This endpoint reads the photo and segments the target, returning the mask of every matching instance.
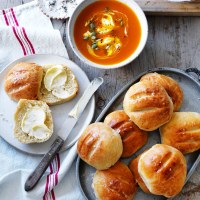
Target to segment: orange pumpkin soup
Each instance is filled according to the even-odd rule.
[[[139,44],[141,37],[141,29],[139,21],[136,15],[129,7],[122,3],[118,1],[114,0],[100,0],[95,2],[84,9],[79,15],[75,23],[74,30],[74,37],[77,47],[82,54],[87,58],[95,63],[107,65],[114,64],[121,62],[128,58],[137,48]]]

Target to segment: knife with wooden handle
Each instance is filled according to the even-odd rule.
[[[62,126],[58,132],[58,135],[63,135],[61,134],[68,126],[68,132],[62,137],[58,136],[52,145],[50,150],[44,156],[41,161],[35,169],[28,178],[25,184],[25,191],[29,191],[33,189],[36,185],[48,167],[51,162],[62,147],[65,142],[70,134],[72,130],[75,126],[77,122],[84,110],[89,101],[95,92],[100,86],[103,82],[103,78],[99,77],[93,80],[89,85],[82,96],[74,107],[69,114],[70,118],[69,118],[64,122]]]

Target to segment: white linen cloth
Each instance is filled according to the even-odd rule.
[[[52,200],[56,199],[61,200],[74,200],[83,199],[78,187],[75,176],[75,161],[71,167],[71,165],[76,156],[76,144],[68,151],[58,154],[51,164],[38,184],[32,191],[28,192],[24,191],[24,185],[27,178],[40,161],[42,157],[29,155],[17,150],[8,144],[0,137],[0,200],[38,200],[43,199],[48,200]],[[40,11],[35,1],[18,7],[0,11],[0,70],[2,70],[7,64],[16,59],[28,55],[38,53],[50,53],[68,57],[68,55],[58,30],[54,30],[50,20]]]

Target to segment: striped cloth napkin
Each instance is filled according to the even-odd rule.
[[[22,200],[26,199],[31,200],[38,200],[42,199],[47,200],[53,200],[57,199],[62,200],[74,200],[83,199],[78,188],[75,177],[75,163],[73,163],[76,156],[76,144],[68,151],[57,155],[47,170],[37,186],[30,192],[24,192],[24,184],[27,178],[40,161],[42,157],[28,155],[17,150],[8,144],[0,137],[0,199],[5,200]],[[10,62],[16,59],[30,54],[43,53],[55,54],[68,57],[67,52],[61,38],[60,32],[58,30],[54,30],[52,25],[50,19],[45,16],[39,9],[35,1],[21,6],[0,11],[0,71]]]

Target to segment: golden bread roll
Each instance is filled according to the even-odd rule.
[[[134,176],[136,180],[136,181],[142,190],[146,193],[150,193],[150,192],[144,182],[139,174],[138,169],[138,162],[142,154],[141,154],[138,156],[130,162],[129,167]]]
[[[39,143],[47,141],[52,135],[53,133],[53,121],[52,117],[51,112],[48,105],[44,102],[35,100],[31,100],[21,99],[18,103],[14,117],[15,124],[14,129],[14,135],[16,139],[20,142],[25,144],[34,143]]]
[[[166,144],[174,147],[181,151],[183,154],[190,153],[196,151],[200,149],[200,115],[199,113],[191,112],[175,112],[173,115],[171,120],[166,124],[161,127],[160,128],[161,140],[163,144]]]
[[[156,82],[160,84],[164,87],[168,94],[172,99],[174,106],[174,111],[178,111],[180,109],[183,99],[183,92],[181,88],[177,82],[173,79],[167,76],[161,74],[155,73],[151,73],[144,75],[141,79],[141,81],[146,80],[150,80]]]
[[[185,157],[183,155],[180,151],[170,146],[162,144],[156,144],[148,150],[141,155],[138,162],[138,172],[143,181],[148,189],[152,194],[158,195],[162,195],[168,198],[173,197],[179,193],[183,187],[186,177],[187,169]]]
[[[78,141],[77,148],[78,153],[82,160],[83,160],[90,165],[96,168],[97,169],[102,170],[107,169],[113,165],[118,161],[122,154],[123,148],[122,141],[120,136],[116,131],[112,129],[107,125],[99,122],[100,123],[94,123],[89,125],[81,136]]]
[[[148,137],[147,133],[139,129],[130,119],[126,113],[122,110],[117,110],[119,111],[115,111],[106,116],[104,123],[108,125],[113,129],[117,131],[120,135],[122,139],[123,145],[123,150],[122,157],[129,157],[144,145],[146,144]]]
[[[115,165],[110,168],[106,170],[101,170],[103,171],[97,170],[94,175],[92,187],[94,188],[95,195],[98,200],[132,200],[136,193],[137,189],[137,185],[131,172],[127,166],[121,162],[117,162]]]
[[[164,88],[160,85],[151,81],[149,81],[145,80],[137,83],[130,87],[125,96],[123,103],[124,110],[126,113],[130,118],[140,129],[148,131],[152,131],[157,129],[158,128],[162,125],[166,123],[170,120],[173,113],[173,104],[170,97],[168,95]]]
[[[70,68],[64,65],[56,65],[51,64],[49,65],[44,65],[42,66],[43,70],[43,78],[38,99],[45,102],[49,105],[55,105],[64,103],[71,100],[72,99],[78,94],[79,87],[78,82],[74,74]]]
[[[5,82],[4,87],[6,92],[10,97],[12,99],[16,101],[18,101],[21,99],[25,99],[34,100],[38,98],[40,88],[43,75],[43,71],[42,67],[34,63],[27,63],[23,62],[15,65],[8,73],[5,79]]]

